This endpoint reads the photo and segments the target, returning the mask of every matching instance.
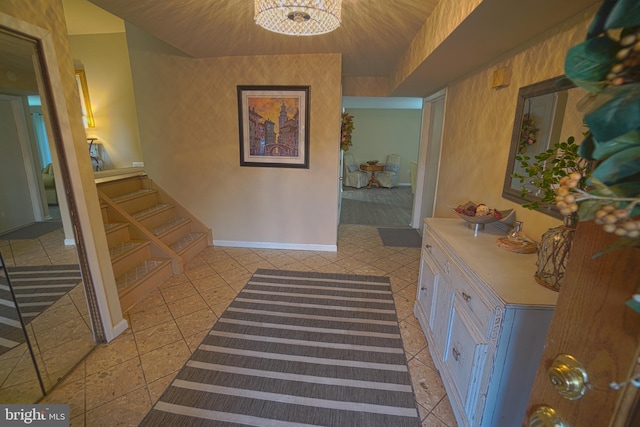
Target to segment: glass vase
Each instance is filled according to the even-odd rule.
[[[536,264],[537,269],[535,275],[535,279],[539,284],[555,291],[559,291],[563,282],[566,266],[574,235],[577,222],[577,218],[575,215],[565,216],[563,225],[557,227],[551,228],[542,235],[538,250],[538,256]]]

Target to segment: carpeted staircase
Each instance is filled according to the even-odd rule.
[[[97,185],[108,244],[122,310],[126,311],[136,302],[173,274],[183,273],[184,265],[206,247],[212,245],[212,231],[202,223],[145,175],[138,175],[131,177],[119,177],[102,180]]]

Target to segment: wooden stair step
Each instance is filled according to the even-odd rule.
[[[128,226],[128,223],[106,223],[104,224],[105,232],[107,233],[114,232],[120,229],[124,228]]]
[[[119,202],[135,198],[141,196],[156,192],[156,190],[152,189],[141,189],[136,191],[123,194],[111,197],[111,199],[115,202]]]
[[[155,236],[159,236],[168,232],[190,221],[190,219],[185,217],[174,217],[168,221],[150,230]]]
[[[131,240],[129,241],[122,242],[115,246],[109,249],[110,254],[112,263],[117,259],[122,258],[146,245],[150,244],[145,241],[137,241]]]
[[[206,233],[188,233],[180,239],[168,246],[175,252],[178,253],[184,252],[187,249],[192,245],[200,240],[205,237],[206,237]]]
[[[130,288],[134,287],[146,277],[154,273],[154,272],[170,262],[170,259],[158,258],[149,258],[127,271],[123,274],[116,278],[116,285],[119,295],[125,292]]]
[[[131,216],[137,220],[140,220],[144,218],[172,207],[172,205],[167,203],[160,203],[140,211],[134,212]]]

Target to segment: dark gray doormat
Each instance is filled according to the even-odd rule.
[[[378,231],[384,246],[399,247],[420,247],[422,239],[416,229],[408,228],[378,228]]]
[[[0,240],[10,240],[33,239],[39,238],[41,236],[57,229],[62,228],[62,222],[52,221],[46,222],[36,222],[26,227],[1,235],[0,236]]]

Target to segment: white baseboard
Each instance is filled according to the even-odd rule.
[[[247,248],[268,249],[297,250],[320,251],[333,252],[337,252],[337,245],[327,245],[305,244],[288,244],[284,243],[262,242],[231,241],[221,240],[217,240],[213,239],[213,246],[232,247],[242,247]]]
[[[64,239],[64,245],[67,246],[75,246],[75,239]]]
[[[126,319],[123,319],[115,325],[111,330],[107,330],[107,327],[105,327],[105,337],[108,343],[117,337],[122,333],[129,327],[128,323]]]

